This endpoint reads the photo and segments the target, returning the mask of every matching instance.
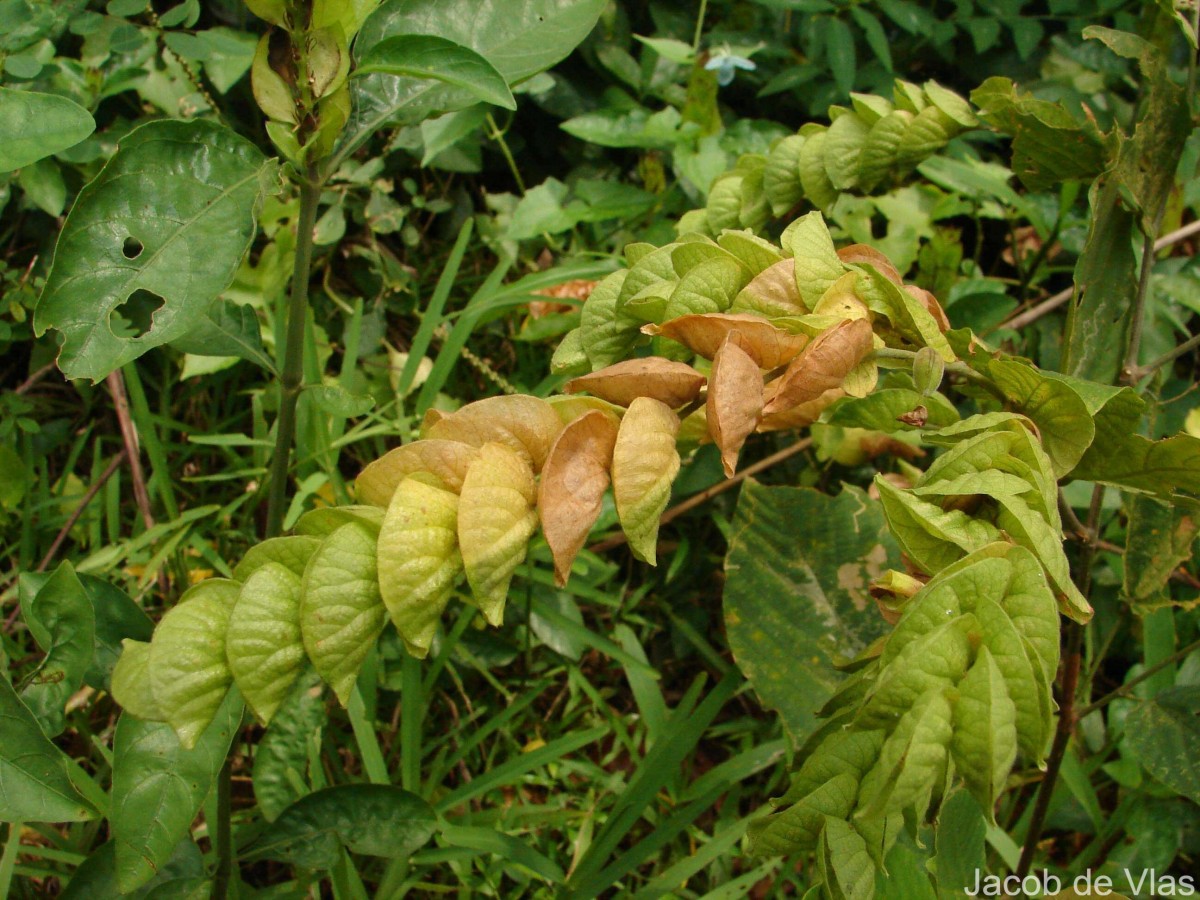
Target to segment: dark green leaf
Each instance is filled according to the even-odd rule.
[[[748,480],[739,500],[726,561],[725,616],[730,645],[738,662],[765,704],[779,711],[790,733],[799,738],[814,725],[816,711],[840,681],[831,664],[854,656],[886,629],[866,589],[872,579],[900,563],[897,548],[885,530],[881,507],[857,489],[847,488],[835,498],[811,490],[763,486]]]
[[[1194,510],[1187,510],[1141,495],[1126,495],[1126,506],[1128,518],[1123,590],[1127,599],[1136,606],[1154,605],[1151,601],[1160,593],[1177,566],[1191,558],[1194,540],[1200,531],[1200,523]]]
[[[827,20],[826,37],[826,51],[830,69],[839,92],[843,95],[847,95],[853,90],[857,66],[856,53],[853,34],[845,21],[835,16]]]
[[[274,362],[264,349],[258,317],[252,307],[225,300],[217,300],[192,326],[186,334],[170,342],[172,347],[184,353],[203,356],[230,356],[250,361],[271,372],[275,371]]]
[[[214,122],[199,120],[185,122],[167,120],[148,123],[127,135],[99,175],[81,192],[58,239],[53,266],[34,317],[38,334],[52,327],[64,334],[58,365],[68,377],[98,380],[151,348],[182,337],[203,319],[217,295],[229,285],[254,234],[256,208],[273,177],[274,167],[253,144]]]
[[[1151,774],[1173,790],[1200,804],[1200,686],[1173,687],[1160,693],[1155,698],[1144,702],[1131,712],[1125,722],[1126,741],[1133,752]]]
[[[80,793],[73,783],[70,774],[71,760],[48,740],[31,711],[23,704],[6,678],[0,678],[0,730],[3,734],[0,752],[0,822],[58,822],[87,820],[96,817],[96,810]]]
[[[356,75],[378,74],[433,79],[467,90],[480,100],[512,110],[516,110],[516,103],[504,78],[487,59],[469,48],[445,38],[422,34],[407,34],[388,38],[373,46],[359,58]]]
[[[406,859],[433,836],[437,820],[432,807],[417,795],[391,785],[357,784],[327,788],[304,797],[284,810],[257,844],[248,851],[253,856],[278,860],[313,869],[328,869],[337,864],[343,846],[351,852],[394,859]]]
[[[325,701],[319,677],[310,668],[298,677],[256,749],[253,768],[254,793],[263,816],[272,822],[290,805],[305,795],[300,786],[308,785],[307,777],[311,742],[319,740],[319,731],[327,721]]]
[[[119,718],[114,739],[112,805],[110,824],[115,850],[118,885],[123,892],[130,892],[150,881],[186,835],[225,759],[243,714],[243,704],[236,690],[230,690],[212,722],[191,750],[184,750],[170,725],[141,721],[126,713]]]
[[[205,873],[203,855],[195,843],[189,837],[180,841],[168,859],[147,884],[132,893],[124,894],[118,886],[116,870],[116,844],[112,841],[103,844],[76,868],[66,888],[60,896],[64,900],[95,900],[95,898],[125,896],[139,900],[153,895],[155,900],[188,896],[186,888],[198,879],[204,879]],[[185,892],[180,893],[179,888],[185,888]]]
[[[78,144],[95,130],[95,123],[88,111],[68,98],[55,95],[0,87],[0,134],[5,135],[0,147],[0,173],[20,168]]]

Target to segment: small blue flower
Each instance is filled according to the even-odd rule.
[[[720,86],[728,86],[734,79],[737,69],[752,71],[756,69],[756,64],[748,59],[728,53],[712,56],[705,65],[706,70],[717,70],[717,81]]]

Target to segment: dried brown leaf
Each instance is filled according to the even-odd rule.
[[[556,581],[560,586],[566,584],[574,560],[601,511],[603,495],[610,482],[609,474],[618,428],[616,421],[604,412],[590,410],[566,426],[556,440],[542,470],[537,502],[542,528],[553,555]]]
[[[740,345],[741,332],[731,330],[715,354],[706,401],[706,413],[710,432],[721,453],[723,467],[727,477],[732,477],[735,472],[739,453],[747,437],[755,431],[761,419],[764,401],[763,378],[759,365]]]
[[[736,331],[740,335],[738,344],[756,363],[760,368],[769,370],[788,363],[800,353],[810,340],[806,335],[786,332],[759,315],[730,313],[687,314],[658,325],[643,326],[644,333],[663,336],[682,343],[698,355],[712,360],[730,332]]]
[[[819,335],[788,367],[783,376],[772,383],[764,409],[765,416],[777,413],[819,397],[830,389],[841,388],[843,380],[873,349],[873,332],[870,324],[865,318],[841,322]]]
[[[868,245],[862,244],[853,244],[836,251],[842,262],[850,265],[865,264],[872,266],[881,274],[898,286],[902,286],[902,276],[887,256],[878,250]]]
[[[763,416],[758,428],[759,432],[790,430],[808,426],[817,421],[824,410],[833,403],[846,395],[844,390],[839,387],[828,390],[818,397],[779,412]]]
[[[618,406],[628,407],[635,398],[643,396],[658,400],[672,408],[679,408],[695,399],[706,380],[704,375],[685,363],[658,357],[646,357],[619,362],[589,374],[578,377],[566,383],[564,391],[572,394],[585,391]]]

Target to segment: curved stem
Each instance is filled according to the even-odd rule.
[[[296,425],[295,417],[297,400],[302,389],[304,336],[313,245],[313,233],[321,190],[314,167],[310,167],[300,187],[300,208],[294,265],[287,317],[286,339],[280,384],[279,403],[274,450],[269,472],[269,486],[266,537],[276,536],[281,532],[287,496],[288,472]]]
[[[1132,312],[1127,352],[1124,365],[1121,371],[1121,380],[1128,384],[1134,384],[1137,380],[1138,365],[1145,314],[1145,309],[1150,277],[1153,268],[1155,243],[1153,233],[1147,233],[1144,237],[1143,252],[1138,285]]]

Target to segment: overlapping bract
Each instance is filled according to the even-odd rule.
[[[717,235],[724,229],[738,228],[761,229],[772,216],[779,216],[802,203],[827,211],[843,192],[871,193],[894,183],[965,130],[976,127],[978,123],[967,100],[931,81],[921,86],[897,80],[891,101],[875,95],[852,94],[852,107],[831,106],[829,110],[830,126],[809,122],[796,133],[777,140],[768,153],[742,155],[734,169],[718,177],[710,189],[706,208],[691,214],[682,222],[688,228]]]
[[[1018,755],[1035,764],[1043,761],[1049,738],[1053,706],[1050,685],[1058,664],[1058,618],[1055,599],[1040,563],[1030,551],[1005,541],[987,544],[941,571],[904,604],[901,619],[876,658],[847,680],[822,712],[829,720],[811,741],[787,793],[773,804],[775,811],[751,825],[755,851],[763,855],[819,850],[825,858],[827,879],[851,878],[863,864],[858,849],[869,854],[871,882],[907,818],[919,822],[935,815],[942,800],[961,779],[989,816]]]

